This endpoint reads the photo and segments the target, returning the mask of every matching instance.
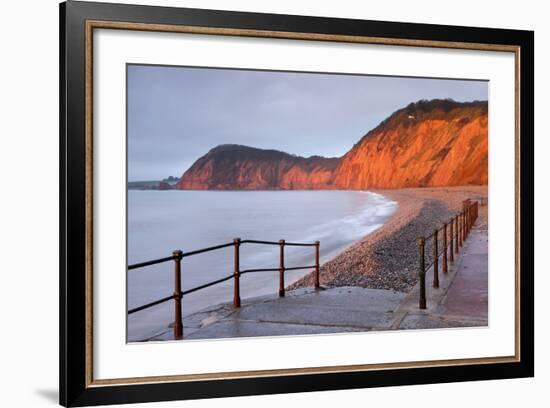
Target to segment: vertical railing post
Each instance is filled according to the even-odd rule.
[[[468,231],[468,222],[467,217],[468,219],[468,213],[467,208],[464,213],[464,219],[465,227],[464,229],[465,233],[463,242],[464,241],[467,239]]]
[[[468,219],[467,221],[468,215],[468,208],[467,208],[465,209],[464,210],[464,236],[463,240],[464,242],[467,238],[468,228]]]
[[[320,288],[320,274],[319,255],[319,249],[320,243],[319,241],[315,241],[315,281],[314,286],[316,289]]]
[[[419,309],[426,309],[426,281],[425,277],[426,273],[425,268],[425,238],[418,238],[419,254],[419,283],[420,287],[419,300]]]
[[[466,241],[466,210],[463,210],[462,213],[462,245],[464,245],[464,241]]]
[[[465,210],[464,214],[465,226],[465,233],[464,240],[466,240],[468,236],[468,224],[469,226],[468,217],[468,206]]]
[[[447,258],[447,225],[445,222],[443,225],[443,260],[442,269],[443,273],[447,273],[448,271]]]
[[[468,206],[467,208],[466,215],[466,237],[468,237],[470,230],[470,223],[471,219],[470,208],[472,207]]]
[[[470,220],[469,230],[471,231],[473,224],[474,211],[474,207],[473,203],[470,207],[470,217],[469,222]]]
[[[466,233],[465,238],[466,239],[468,238],[469,230],[469,206],[466,210],[466,214],[465,219],[466,224],[465,233]]]
[[[468,227],[467,218],[467,210],[468,209],[464,210],[464,232],[463,243],[467,238],[467,234],[468,230],[467,225]]]
[[[458,254],[458,215],[455,215],[455,254]]]
[[[238,308],[241,306],[240,291],[240,250],[241,238],[234,238],[233,242],[234,244],[234,294],[233,303],[234,307]]]
[[[182,296],[181,295],[181,267],[182,251],[180,250],[173,251],[173,255],[175,263],[175,281],[174,290],[175,312],[175,317],[173,329],[174,331],[174,337],[177,341],[183,338],[182,306],[181,303]]]
[[[285,269],[284,262],[284,250],[285,240],[280,239],[282,240],[279,240],[280,252],[280,267],[279,272],[280,270],[279,279],[279,297],[283,297],[285,296],[284,279],[284,273]]]
[[[450,231],[449,237],[450,239],[450,243],[449,258],[450,262],[454,262],[454,231],[453,233],[454,227],[453,229],[454,224],[454,220],[452,217],[449,223]]]
[[[462,247],[463,241],[463,215],[462,211],[461,213],[459,213],[458,217],[459,223],[458,221],[459,227],[459,246]]]
[[[434,242],[433,247],[434,245],[433,254],[434,258],[433,267],[433,285],[431,285],[435,288],[439,288],[439,277],[438,272],[439,268],[438,261],[438,230],[434,228],[434,232],[433,234],[434,238]]]

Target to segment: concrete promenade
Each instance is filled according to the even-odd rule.
[[[300,289],[288,291],[283,299],[275,295],[242,300],[241,309],[235,309],[231,304],[221,304],[184,318],[184,339],[202,339],[328,333],[364,331],[483,326],[488,325],[488,237],[486,226],[474,226],[453,264],[449,262],[449,270],[447,274],[439,272],[440,288],[432,289],[433,268],[427,272],[427,310],[418,309],[419,290],[418,285],[407,294],[396,291],[355,287],[337,287],[317,290],[311,289]],[[172,331],[168,328],[148,340],[172,340]]]

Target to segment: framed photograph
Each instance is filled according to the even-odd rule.
[[[60,404],[78,406],[522,377],[534,376],[533,280],[534,190],[533,151],[534,33],[525,31],[68,1],[60,5],[60,192]]]

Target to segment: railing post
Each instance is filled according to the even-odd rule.
[[[467,210],[468,209],[464,210],[464,232],[463,243],[467,238],[468,229],[467,214]]]
[[[241,304],[240,293],[240,248],[241,238],[234,238],[233,242],[234,244],[234,293],[233,304],[235,308],[240,308]]]
[[[468,225],[467,216],[468,212],[468,208],[467,208],[465,209],[464,210],[464,233],[463,242],[467,239]]]
[[[431,285],[435,288],[439,288],[439,277],[438,272],[439,268],[438,261],[438,230],[434,228],[434,245],[433,254],[434,258],[433,267],[434,272],[432,273],[434,274],[433,279],[433,285]]]
[[[463,241],[463,214],[462,212],[458,215],[459,225],[459,246],[462,247]]]
[[[455,254],[458,254],[458,215],[455,215]]]
[[[447,273],[448,271],[447,258],[447,225],[445,222],[443,225],[443,260],[442,269],[443,273]]]
[[[174,332],[174,339],[179,340],[183,338],[182,306],[181,301],[182,298],[181,293],[181,268],[182,250],[174,250],[173,253],[175,264],[175,280],[174,293],[175,309]]]
[[[453,229],[454,220],[452,217],[449,223],[450,231],[449,237],[450,239],[450,243],[449,258],[450,262],[454,262],[454,235],[453,237],[454,231],[453,233],[454,227]]]
[[[469,230],[469,208],[466,208],[465,213],[465,240],[467,239]]]
[[[468,237],[469,231],[469,206],[466,210],[466,219],[465,217],[466,223],[466,230],[465,228],[466,235],[465,239],[469,238]]]
[[[471,217],[470,210],[470,206],[468,206],[466,212],[466,237],[468,237],[470,230],[470,225]]]
[[[464,241],[466,241],[466,210],[463,210],[462,213],[462,245],[464,245]]]
[[[320,275],[319,256],[319,249],[320,243],[319,241],[315,241],[315,282],[314,287],[317,289],[321,288],[320,287]]]
[[[419,302],[419,309],[426,309],[426,282],[425,277],[426,273],[425,268],[425,239],[420,237],[418,241],[419,251],[419,283],[420,287]]]
[[[279,279],[279,297],[283,297],[285,296],[284,279],[284,273],[285,269],[284,264],[284,248],[285,240],[280,239],[282,240],[279,240],[280,252],[280,267],[279,272],[280,270]]]

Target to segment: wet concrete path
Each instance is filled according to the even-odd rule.
[[[468,246],[464,250],[458,272],[441,306],[443,313],[450,316],[465,316],[473,319],[488,320],[488,258],[487,254],[488,240],[487,234],[482,231],[477,230],[473,230],[469,238]]]

